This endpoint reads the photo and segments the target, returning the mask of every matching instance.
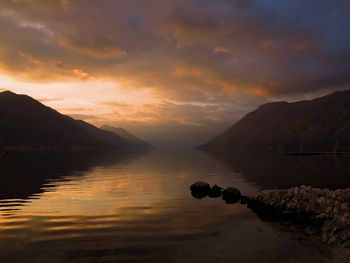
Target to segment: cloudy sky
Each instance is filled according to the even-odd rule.
[[[100,125],[107,123],[128,128],[142,136],[150,136],[160,132],[177,131],[179,136],[206,131],[208,135],[232,124],[245,113],[268,101],[309,99],[332,91],[347,89],[350,85],[350,5],[348,0],[186,0],[0,0],[0,89],[28,94],[63,113]]]

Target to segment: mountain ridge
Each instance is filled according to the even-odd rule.
[[[104,125],[101,127],[100,128],[107,131],[112,132],[118,135],[129,142],[132,145],[140,149],[152,149],[153,147],[149,144],[139,138],[125,129],[121,127],[115,127],[108,125]]]
[[[18,94],[8,91],[0,92],[0,146],[22,146],[26,145],[52,147],[70,147],[74,146],[98,148],[117,148],[124,149],[132,147],[126,140],[115,134],[98,128],[81,120],[76,120],[53,109],[26,95]]]
[[[246,148],[270,148],[297,149],[303,147],[313,150],[331,151],[335,144],[339,144],[343,147],[348,147],[350,143],[350,90],[338,91],[316,99],[299,101],[290,103],[286,102],[277,102],[267,103],[260,106],[255,110],[246,115],[228,129],[205,144],[198,147],[199,149],[211,151],[223,151]]]

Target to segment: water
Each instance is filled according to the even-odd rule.
[[[268,185],[285,186],[310,182],[316,185],[330,185],[329,187],[348,186],[350,181],[347,176],[346,159],[292,159],[247,155],[220,160],[194,150],[167,152],[157,150],[141,156],[121,156],[115,153],[13,153],[0,159],[0,262],[192,262],[329,262],[331,255],[329,251],[317,238],[311,237],[304,238],[292,231],[287,231],[279,224],[260,221],[255,214],[241,204],[227,205],[221,200],[209,199],[197,200],[191,197],[188,188],[193,182],[200,180],[225,186],[237,186],[243,193],[248,194]],[[287,180],[281,180],[283,167],[295,167],[291,171],[285,172],[285,176],[303,171],[308,167],[309,176],[293,176]],[[320,164],[329,169],[319,169]]]

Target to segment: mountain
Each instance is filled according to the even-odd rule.
[[[5,146],[35,146],[56,147],[58,146],[63,147],[82,146],[86,147],[115,148],[124,149],[132,147],[125,139],[111,132],[99,129],[92,125],[80,120],[75,120],[68,116],[63,115],[56,111],[42,104],[29,96],[16,94],[9,91],[0,93],[0,145]]]
[[[333,151],[336,144],[339,150],[349,150],[350,142],[350,90],[337,92],[312,100],[290,103],[284,102],[266,103],[244,117],[226,131],[212,140],[198,148],[209,151],[231,151],[236,149],[249,148],[281,148],[285,150],[308,150]]]
[[[126,130],[122,128],[118,128],[107,125],[105,125],[100,128],[103,130],[105,130],[114,133],[118,135],[127,141],[132,145],[137,148],[142,149],[151,149],[152,147],[152,146],[140,139]]]

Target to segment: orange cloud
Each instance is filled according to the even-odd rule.
[[[49,104],[59,109],[98,108],[97,113],[87,111],[68,112],[82,116],[97,115],[103,119],[136,122],[159,122],[204,123],[202,115],[208,115],[207,121],[225,119],[222,109],[234,114],[242,109],[248,110],[269,99],[303,93],[321,92],[327,89],[343,88],[350,85],[347,30],[340,29],[344,23],[335,23],[336,18],[327,22],[340,32],[331,42],[324,40],[335,36],[324,35],[327,30],[314,30],[314,24],[325,22],[312,13],[314,23],[310,24],[297,16],[287,19],[266,6],[262,9],[253,1],[203,1],[168,0],[116,1],[85,1],[55,0],[49,1],[5,0],[0,2],[0,72],[13,79],[9,88],[35,95],[45,93],[45,97],[75,98]],[[107,96],[112,101],[127,104],[127,107],[101,105],[97,98]],[[207,107],[197,107],[187,104],[194,102]],[[179,101],[177,105],[168,104],[163,101]],[[344,21],[348,18],[339,13]],[[308,12],[299,12],[300,16]],[[224,105],[215,107],[211,104]]]
[[[172,74],[173,76],[178,77],[198,77],[202,76],[202,71],[200,69],[194,68],[176,68]]]
[[[81,80],[84,80],[85,81],[91,78],[90,74],[81,69],[74,69],[73,72],[76,77],[77,78]]]
[[[214,53],[228,53],[229,51],[229,49],[225,47],[221,46],[216,46],[214,49]]]
[[[61,0],[61,4],[62,8],[66,11],[72,10],[73,9],[73,5],[71,1],[72,0]]]
[[[104,37],[99,37],[95,39],[87,39],[83,40],[79,39],[61,37],[58,41],[58,43],[61,47],[73,50],[75,52],[79,53],[83,55],[87,55],[98,59],[117,58],[123,56],[127,54],[127,52],[120,49],[114,46],[113,42],[109,39]]]

